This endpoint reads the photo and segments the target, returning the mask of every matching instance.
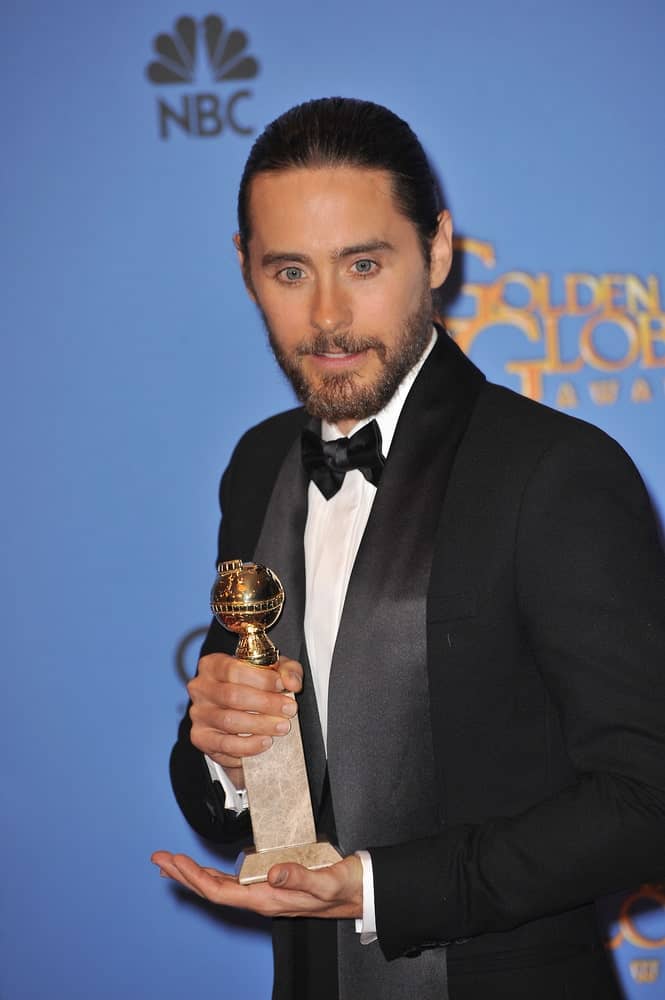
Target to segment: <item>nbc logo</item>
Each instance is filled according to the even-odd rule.
[[[245,32],[237,29],[227,30],[223,19],[217,15],[208,15],[199,22],[188,16],[179,17],[171,34],[161,33],[154,38],[153,46],[156,57],[146,68],[147,79],[156,86],[194,86],[198,75],[197,66],[204,60],[199,56],[202,49],[210,78],[214,84],[253,79],[260,69],[257,60],[247,53],[248,38]],[[251,134],[254,129],[243,121],[238,108],[239,104],[252,96],[252,90],[240,88],[225,96],[212,92],[198,93],[180,92],[171,104],[159,97],[157,101],[157,117],[160,137],[165,140],[170,137],[172,127],[176,126],[189,135],[200,137],[218,136],[225,128],[241,135]]]

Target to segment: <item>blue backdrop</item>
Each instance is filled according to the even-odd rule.
[[[5,435],[2,583],[5,694],[1,774],[5,801],[0,990],[2,998],[267,997],[272,977],[264,924],[241,916],[227,920],[161,882],[147,859],[156,847],[179,849],[220,862],[188,829],[170,794],[165,764],[185,698],[183,674],[193,669],[197,640],[188,633],[204,625],[214,562],[217,479],[241,430],[293,402],[267,350],[259,319],[244,294],[231,241],[237,183],[254,135],[272,118],[301,99],[338,93],[383,102],[410,121],[439,169],[459,233],[463,293],[451,311],[454,334],[491,377],[601,425],[632,452],[662,513],[665,503],[662,434],[665,402],[663,57],[665,13],[658,0],[560,0],[555,4],[482,0],[402,3],[341,0],[321,8],[230,0],[222,6],[122,0],[10,0],[4,3],[2,208],[3,354],[0,422]],[[665,892],[636,887],[636,892],[605,903],[610,938],[628,997],[664,997]]]

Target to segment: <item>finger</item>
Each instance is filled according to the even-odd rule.
[[[208,729],[228,735],[257,736],[268,736],[285,735],[291,728],[291,719],[296,713],[296,706],[291,698],[287,698],[284,708],[289,710],[277,716],[261,714],[257,712],[248,712],[230,708],[223,709],[210,706],[191,705],[190,716],[193,725],[200,727],[202,731]]]
[[[271,736],[249,736],[222,734],[213,730],[202,732],[194,726],[191,732],[191,743],[203,753],[215,760],[223,766],[237,767],[241,766],[242,758],[254,756],[267,750],[272,746],[273,740]],[[224,760],[229,760],[228,765]]]
[[[178,867],[175,863],[174,856],[164,852],[157,852],[151,859],[159,868],[161,877],[166,877],[178,883],[189,890],[200,896],[204,896],[198,887],[194,885]],[[156,859],[159,854],[159,860]]]
[[[220,905],[236,907],[251,908],[248,896],[248,886],[241,886],[236,878],[216,869],[201,866],[187,855],[178,854],[173,857],[173,863],[183,883],[189,884],[200,895]]]
[[[171,852],[169,852],[162,850],[158,850],[153,852],[150,859],[152,863],[161,868],[162,864],[166,862],[172,858]]]
[[[317,909],[315,900],[318,904],[319,915],[353,917],[362,916],[362,865],[358,857],[351,855],[336,864],[313,871],[297,864],[281,864],[273,866],[268,873],[268,882],[284,895],[291,893],[299,899],[304,896],[309,902],[304,905]]]
[[[214,878],[219,879],[227,878],[226,874],[216,869],[211,867],[201,866],[201,870],[209,875]]]
[[[204,682],[241,684],[261,690],[270,691],[282,690],[276,671],[273,666],[263,667],[223,654],[212,654],[200,659],[198,666],[197,677],[191,683],[198,678]]]
[[[265,691],[247,685],[222,682],[208,683],[205,689],[196,689],[194,680],[188,686],[192,703],[190,715],[194,721],[201,721],[215,728],[224,729],[224,719],[222,713],[227,711],[248,712],[280,719],[293,717],[297,710],[291,694]]]
[[[295,863],[283,863],[272,867],[268,873],[268,881],[274,888],[285,889],[295,892],[302,892],[323,901],[328,901],[334,899],[341,888],[342,882],[335,873],[331,873],[331,869],[309,870],[303,866]]]
[[[298,693],[302,690],[303,674],[303,669],[301,664],[297,661],[281,656],[277,668],[277,673],[286,690],[293,693]]]
[[[245,788],[246,785],[242,768],[242,758],[219,753],[208,753],[207,756],[213,761],[222,767],[226,771],[228,776],[236,788]]]

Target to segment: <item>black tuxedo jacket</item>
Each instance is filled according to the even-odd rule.
[[[474,377],[475,368],[443,333],[404,406],[394,444],[419,437],[422,416],[410,397],[420,384],[435,409],[466,408],[437,520],[426,600],[427,671],[440,826],[438,833],[400,843],[362,844],[372,851],[379,944],[388,960],[448,944],[452,997],[502,995],[496,983],[512,976],[505,995],[516,997],[526,969],[598,944],[592,902],[599,895],[664,876],[665,864],[665,564],[648,496],[632,463],[618,445],[599,430]],[[307,419],[300,409],[274,417],[249,431],[238,445],[221,483],[220,558],[252,558],[278,472]],[[215,842],[249,836],[248,820],[225,811],[222,790],[211,782],[203,759],[190,745],[188,719],[184,718],[170,767],[176,797],[193,828]],[[233,651],[234,641],[214,622],[202,651]],[[470,975],[490,978],[474,992],[454,991]],[[317,803],[322,779],[317,764],[312,775]],[[408,512],[409,483],[397,502]],[[596,996],[590,990],[565,996]]]

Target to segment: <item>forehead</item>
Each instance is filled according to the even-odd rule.
[[[250,247],[262,250],[279,245],[299,250],[306,244],[312,248],[351,245],[371,238],[389,241],[417,240],[416,229],[412,222],[398,210],[394,196],[391,176],[387,171],[344,166],[295,168],[258,174],[252,179],[249,191]]]

